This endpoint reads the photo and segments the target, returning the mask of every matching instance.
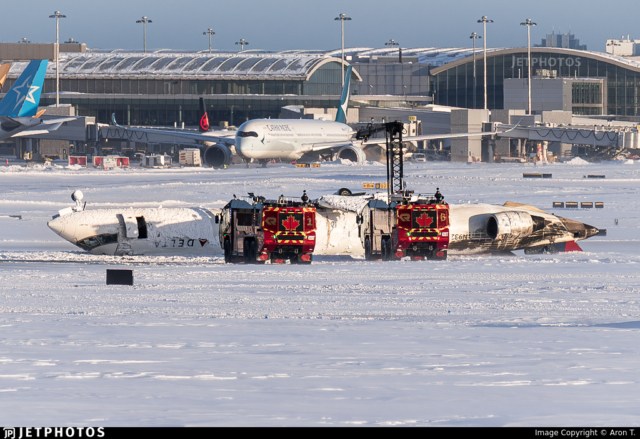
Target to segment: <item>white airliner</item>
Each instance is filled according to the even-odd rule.
[[[72,197],[76,200],[76,207],[63,209],[47,224],[55,233],[78,247],[97,255],[222,255],[222,250],[219,241],[219,226],[214,219],[221,209],[189,208],[135,208],[84,210],[80,194],[77,190]],[[500,253],[523,249],[528,253],[536,253],[546,249],[580,250],[576,242],[596,235],[600,230],[587,224],[553,215],[529,205],[508,202],[503,205],[475,204],[450,205],[449,254],[469,254]],[[370,197],[346,197],[334,195],[320,198],[316,216],[317,240],[314,255],[364,255],[364,250],[359,237],[357,217]]]
[[[355,131],[347,124],[346,111],[350,95],[352,65],[347,70],[345,83],[335,121],[320,120],[278,119],[256,119],[245,122],[238,129],[233,140],[227,132],[208,132],[208,120],[205,112],[202,116],[200,124],[200,133],[192,133],[181,131],[116,126],[118,130],[161,134],[201,141],[208,145],[203,155],[205,163],[214,167],[221,167],[231,163],[233,154],[232,145],[235,145],[235,153],[246,161],[256,160],[264,164],[270,159],[298,160],[307,154],[315,153],[332,152],[334,157],[361,163],[367,159],[363,149],[369,145],[384,145],[385,139],[354,140]],[[481,132],[475,133],[440,134],[403,137],[403,141],[418,141],[448,138],[494,135],[501,132]]]

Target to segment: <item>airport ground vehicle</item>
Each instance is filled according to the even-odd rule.
[[[367,260],[377,259],[388,260],[409,256],[414,260],[429,259],[446,259],[449,241],[449,207],[438,189],[433,197],[413,195],[413,191],[406,190],[403,178],[403,158],[402,138],[403,124],[398,121],[388,123],[374,124],[367,127],[368,132],[386,131],[387,179],[387,196],[377,196],[366,204],[357,220],[359,227],[359,234]]]
[[[370,260],[376,259],[389,260],[408,256],[415,260],[442,260],[446,259],[449,240],[449,206],[442,200],[434,198],[417,196],[419,197],[404,197],[399,201],[393,201],[388,204],[384,200],[373,199],[365,206],[359,219],[361,240],[365,251],[365,259]]]
[[[306,193],[298,200],[292,198],[281,196],[276,200],[269,200],[252,195],[247,199],[234,199],[225,206],[219,216],[219,234],[220,244],[224,251],[225,262],[263,263],[269,260],[273,263],[283,263],[288,259],[291,263],[310,264],[316,241],[316,206],[309,201]]]

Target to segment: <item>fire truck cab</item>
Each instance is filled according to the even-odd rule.
[[[310,264],[315,246],[316,216],[316,206],[307,199],[306,194],[298,201],[282,196],[275,200],[267,200],[263,197],[256,197],[252,195],[247,199],[233,199],[223,209],[219,219],[219,239],[224,252],[225,262],[230,263],[240,262],[258,264],[269,260],[273,263],[284,263],[287,259],[291,263]]]
[[[403,197],[388,204],[384,200],[374,199],[369,201],[358,218],[360,236],[367,260],[381,259],[387,261],[409,256],[413,260],[446,260],[449,241],[449,206],[444,200],[428,197],[419,196],[417,197]]]

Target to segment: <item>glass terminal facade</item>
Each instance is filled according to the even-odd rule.
[[[605,54],[590,52],[532,48],[532,76],[578,78],[600,78],[605,80],[607,101],[605,106],[607,114],[636,116],[640,114],[640,63],[635,63]],[[466,57],[463,62],[451,63],[450,68],[446,65],[432,69],[431,89],[434,94],[434,100],[436,104],[469,108],[474,108],[473,91],[473,57]],[[487,67],[488,109],[503,109],[504,98],[503,91],[503,83],[506,78],[528,78],[527,54],[526,50],[517,52],[511,49],[488,52]],[[579,104],[597,104],[603,95],[600,84],[574,84],[572,92],[574,104],[579,113],[586,113]],[[482,51],[476,53],[476,79],[475,108],[484,108],[484,71]],[[499,52],[510,52],[503,55]]]

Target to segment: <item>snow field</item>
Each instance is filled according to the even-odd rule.
[[[554,255],[502,257],[453,257],[445,262],[373,262],[337,256],[318,256],[311,266],[245,266],[223,264],[220,257],[107,257],[85,254],[46,228],[46,221],[59,209],[71,205],[70,194],[76,187],[84,191],[88,209],[123,206],[222,207],[233,195],[251,191],[269,196],[301,194],[304,188],[313,198],[346,186],[358,191],[363,182],[383,182],[383,167],[334,165],[308,170],[291,168],[208,170],[128,170],[118,172],[59,169],[0,172],[0,292],[0,421],[5,425],[398,425],[460,426],[539,425],[628,426],[638,424],[640,350],[637,341],[640,324],[638,167],[619,163],[534,166],[426,164],[406,165],[408,186],[429,194],[438,186],[449,202],[525,203],[608,230],[607,235],[581,243],[586,252]],[[106,268],[133,268],[135,287],[105,286]],[[575,210],[550,209],[552,201],[605,201],[605,209]],[[522,180],[522,172],[553,172],[552,180]],[[586,174],[607,174],[604,180],[583,179]],[[23,214],[22,220],[1,217],[10,214]]]

